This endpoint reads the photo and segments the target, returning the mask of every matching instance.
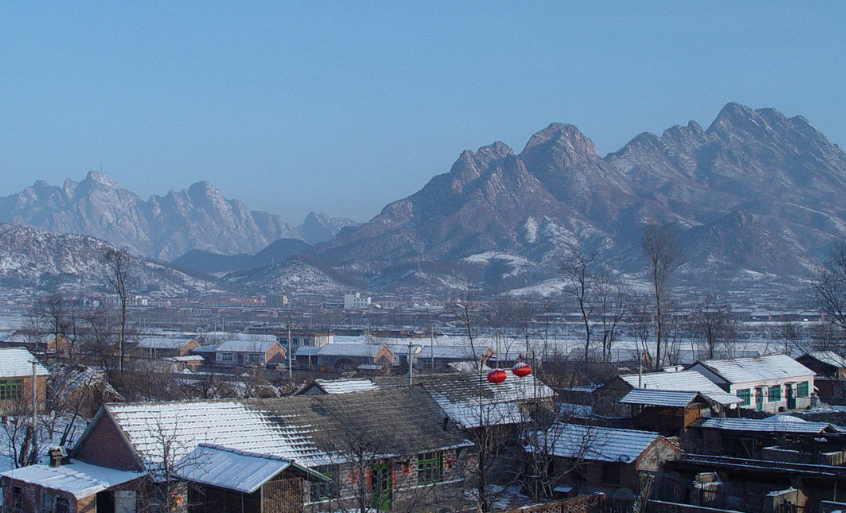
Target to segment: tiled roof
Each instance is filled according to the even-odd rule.
[[[594,461],[618,462],[629,463],[638,458],[653,442],[661,437],[658,433],[645,431],[611,428],[564,423],[558,423],[546,430],[547,443],[553,448],[552,452],[555,456],[565,458],[576,458]],[[545,436],[542,432],[538,436]]]
[[[173,460],[182,459],[202,442],[253,453],[293,459],[306,466],[341,462],[345,456],[345,444],[366,440],[383,454],[415,454],[470,444],[454,429],[444,430],[438,405],[419,387],[409,388],[346,394],[309,395],[268,399],[119,404],[107,404],[104,409],[113,418],[148,468],[155,471],[163,460],[161,441],[163,437],[171,441]]]
[[[328,344],[320,348],[317,354],[321,356],[337,356],[360,357],[374,357],[384,346],[380,345],[360,344],[342,344],[335,343]]]
[[[764,419],[726,418],[720,419],[716,418],[706,419],[700,423],[700,427],[731,431],[787,433],[804,433],[817,434],[826,431],[838,431],[835,427],[830,424],[822,422],[811,422],[788,415],[775,415]]]
[[[724,405],[736,404],[742,402],[737,397],[726,392],[703,375],[695,371],[682,371],[680,372],[656,372],[642,374],[640,381],[637,374],[619,376],[627,383],[636,388],[691,392],[692,391],[698,392],[717,403]]]
[[[155,337],[148,337],[140,340],[137,347],[153,349],[181,349],[193,339],[186,338],[177,338]]]
[[[787,355],[770,355],[751,358],[741,358],[726,360],[706,360],[699,363],[715,372],[730,383],[742,383],[813,376],[814,372]]]
[[[809,356],[821,362],[837,368],[846,368],[846,358],[843,357],[832,351],[821,351],[817,352],[813,352],[807,353]]]
[[[28,350],[21,348],[9,348],[5,349],[0,349],[0,378],[15,377],[27,377],[32,376],[33,371],[33,367],[32,363],[35,358]],[[49,375],[49,371],[38,362],[36,365],[36,376],[45,376]]]
[[[339,379],[333,380],[315,379],[315,384],[327,394],[338,394],[365,391],[378,390],[379,388],[376,384],[369,380],[365,379]]]
[[[228,340],[217,346],[215,352],[222,352],[255,353],[264,353],[277,343],[274,341],[246,340]]]
[[[78,499],[88,497],[114,486],[128,482],[143,476],[145,474],[107,468],[78,461],[56,467],[52,467],[45,465],[35,465],[7,471],[0,474],[2,476],[51,489],[69,493]]]
[[[700,394],[697,392],[676,391],[634,388],[620,400],[621,403],[655,406],[682,407],[686,407]]]
[[[494,424],[511,424],[520,422],[525,418],[516,403],[522,401],[552,398],[555,392],[531,374],[523,379],[510,374],[504,382],[497,384],[488,382],[486,371],[462,374],[450,374],[419,376],[418,381],[425,390],[429,392],[444,412],[455,422],[465,428]]]

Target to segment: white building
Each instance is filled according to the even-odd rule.
[[[810,397],[814,390],[814,372],[786,355],[772,355],[752,358],[741,358],[726,360],[708,360],[697,362],[689,370],[699,372],[725,390],[741,399],[741,407],[771,412],[807,408],[811,402]]]
[[[352,294],[345,294],[344,299],[344,310],[355,310],[366,309],[370,307],[372,301],[370,296],[365,297],[361,296],[359,292]]]

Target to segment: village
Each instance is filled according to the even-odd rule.
[[[187,332],[159,327],[142,332],[135,321],[121,344],[114,325],[106,338],[97,338],[89,326],[71,330],[48,324],[40,331],[21,329],[0,335],[0,399],[2,407],[3,509],[10,512],[118,512],[175,511],[203,513],[381,511],[770,512],[829,512],[846,507],[846,360],[832,348],[805,352],[780,341],[698,351],[679,350],[659,368],[623,336],[614,351],[565,345],[534,322],[532,329],[481,323],[467,304],[455,311],[453,329],[307,327],[290,323],[255,323],[240,330]],[[93,350],[86,340],[100,341],[100,350]]]

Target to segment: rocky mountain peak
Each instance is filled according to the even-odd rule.
[[[579,154],[598,157],[592,140],[588,138],[575,126],[570,124],[552,123],[547,127],[533,135],[524,148],[522,154],[526,154],[533,153],[542,147],[548,150],[553,147],[557,152],[561,152],[575,154]]]
[[[115,189],[119,189],[120,187],[118,183],[100,172],[95,170],[90,170],[87,174],[85,181],[94,183],[108,188]]]

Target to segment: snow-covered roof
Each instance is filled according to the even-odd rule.
[[[0,475],[13,479],[51,489],[69,493],[78,499],[88,497],[107,489],[133,480],[143,476],[145,474],[108,468],[77,461],[55,467],[44,465],[34,465],[4,472]]]
[[[318,475],[296,464],[293,460],[277,456],[247,452],[208,444],[201,444],[175,465],[177,476],[185,480],[226,489],[236,490],[245,493],[253,493],[268,481],[286,469],[292,466],[300,472]]]
[[[635,388],[639,388],[689,392],[693,391],[701,393],[708,398],[722,405],[736,404],[742,402],[739,398],[726,392],[702,374],[695,371],[683,371],[679,372],[661,372],[645,373],[639,378],[637,374],[619,376],[626,382]]]
[[[833,425],[822,422],[811,422],[795,417],[787,415],[775,415],[764,419],[726,418],[715,418],[707,419],[701,422],[700,427],[732,431],[791,433],[799,433],[818,434],[824,431],[839,431]]]
[[[8,348],[4,349],[0,349],[0,378],[17,377],[31,377],[33,372],[33,367],[32,363],[35,358],[28,350],[21,348]],[[49,371],[40,363],[36,363],[36,376],[45,376],[49,375]]]
[[[448,346],[444,345],[426,346],[421,352],[419,356],[422,359],[434,357],[436,359],[448,359],[467,360],[478,359],[491,348],[487,346],[476,346],[474,354],[474,349],[467,345]]]
[[[184,356],[178,356],[170,358],[172,361],[188,363],[189,362],[201,362],[205,361],[203,357],[199,355],[188,355]]]
[[[618,462],[629,463],[635,460],[654,442],[661,437],[658,433],[646,431],[611,428],[564,423],[557,423],[546,431],[547,442],[552,448],[552,454],[557,457],[568,458],[576,458],[594,461]]]
[[[191,352],[196,353],[213,353],[217,350],[216,346],[199,346],[201,347],[196,347],[190,350]]]
[[[619,401],[622,403],[654,406],[685,407],[691,403],[699,394],[698,392],[675,391],[637,388],[634,388]]]
[[[156,337],[147,337],[140,340],[137,347],[151,349],[167,349],[178,350],[183,348],[187,344],[194,340],[189,338],[178,338]]]
[[[296,352],[296,356],[316,356],[320,351],[323,347],[309,346],[299,347]]]
[[[162,440],[167,439],[171,448],[170,461],[180,460],[203,443],[259,454],[287,458],[309,467],[343,461],[344,454],[338,455],[335,443],[346,436],[368,437],[387,454],[400,454],[428,452],[467,442],[454,431],[444,431],[438,406],[421,388],[406,388],[346,394],[307,395],[260,400],[253,399],[119,404],[107,404],[98,416],[107,414],[111,416],[147,469],[155,473],[159,469],[164,458]],[[83,444],[90,430],[99,422],[95,419],[77,444]]]
[[[333,380],[319,379],[315,379],[314,382],[322,391],[328,394],[339,394],[375,390],[379,389],[378,385],[367,379],[339,379]]]
[[[359,344],[344,344],[332,343],[321,347],[317,354],[321,356],[336,356],[359,357],[375,357],[378,352],[386,346],[381,345]]]
[[[698,363],[713,371],[731,384],[771,380],[776,379],[785,379],[814,376],[814,372],[787,355],[770,355],[751,358],[742,358],[723,360],[705,360]]]
[[[215,352],[251,353],[266,353],[273,345],[278,343],[274,340],[272,341],[248,340],[228,340],[217,346]]]
[[[419,382],[434,399],[449,418],[465,429],[494,424],[514,424],[525,420],[525,416],[518,406],[517,402],[539,399],[548,399],[554,397],[554,391],[532,375],[522,378],[509,374],[504,382],[496,384],[488,382],[486,372],[472,372],[474,373],[419,376]]]
[[[832,351],[819,351],[817,352],[813,352],[807,353],[809,356],[819,361],[819,362],[827,364],[837,368],[846,368],[846,358]]]

